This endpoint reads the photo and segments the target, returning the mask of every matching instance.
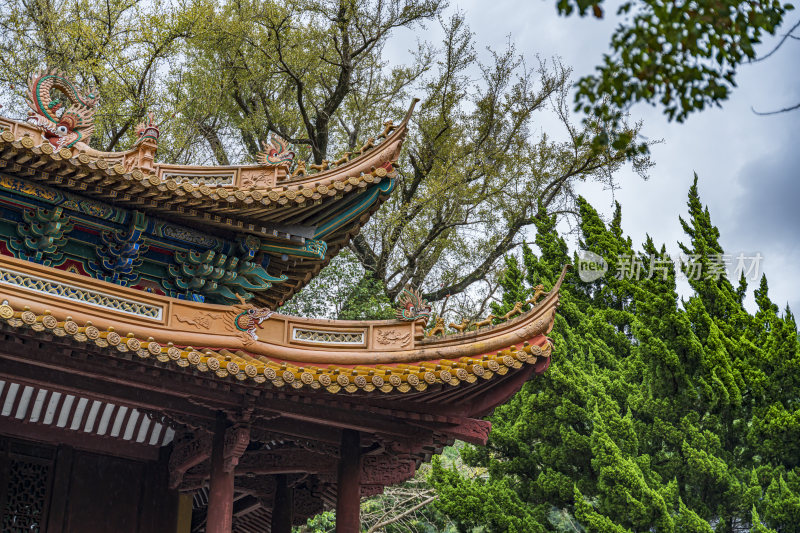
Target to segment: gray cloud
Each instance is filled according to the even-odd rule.
[[[741,190],[734,204],[731,223],[738,240],[762,244],[769,247],[782,246],[796,247],[800,242],[800,145],[798,141],[799,128],[787,136],[791,143],[793,139],[794,148],[778,150],[768,155],[760,157],[748,163],[740,170],[737,181]]]

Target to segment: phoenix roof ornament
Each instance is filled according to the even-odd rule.
[[[44,136],[56,149],[73,147],[77,142],[88,143],[94,128],[93,120],[95,107],[98,98],[94,91],[85,92],[80,90],[75,83],[58,70],[39,71],[29,78],[28,87],[27,102],[30,108],[28,122],[41,127],[44,131]]]

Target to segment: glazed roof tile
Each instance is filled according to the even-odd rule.
[[[0,171],[79,192],[89,197],[125,206],[193,218],[205,224],[232,228],[258,234],[267,232],[266,224],[309,216],[296,212],[330,199],[339,199],[348,194],[360,192],[369,186],[396,175],[394,166],[407,131],[413,104],[403,121],[380,143],[342,165],[310,175],[291,177],[267,185],[268,181],[247,186],[243,183],[224,185],[211,185],[178,180],[170,176],[181,174],[185,178],[198,177],[224,169],[237,177],[243,173],[270,173],[281,167],[262,165],[244,165],[229,167],[209,167],[166,165],[156,165],[148,169],[123,164],[126,153],[97,152],[79,144],[72,148],[55,149],[34,126],[23,122],[0,119]],[[162,172],[169,167],[169,173]]]
[[[549,339],[542,334],[519,346],[514,345],[503,349],[476,356],[421,361],[413,364],[370,364],[366,359],[362,365],[319,365],[280,361],[241,350],[230,351],[224,348],[195,348],[187,346],[177,346],[171,342],[157,341],[151,337],[141,339],[132,334],[122,336],[111,327],[103,331],[88,322],[82,325],[68,318],[60,320],[50,313],[37,314],[29,310],[16,310],[7,304],[1,304],[0,319],[14,328],[28,328],[34,331],[51,333],[59,337],[69,337],[78,343],[95,345],[112,353],[131,353],[142,359],[151,359],[204,373],[209,372],[221,379],[228,378],[260,384],[268,383],[275,387],[322,389],[330,393],[345,392],[349,393],[378,391],[382,393],[424,391],[431,385],[442,384],[457,386],[463,383],[473,383],[479,379],[488,380],[497,375],[505,375],[509,370],[518,369],[525,365],[537,365],[541,368],[550,357],[552,345]]]

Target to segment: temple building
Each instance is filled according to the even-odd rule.
[[[254,165],[186,166],[156,162],[159,129],[152,118],[139,127],[136,145],[124,152],[102,153],[89,147],[97,96],[81,90],[62,73],[47,70],[30,77],[28,120],[0,119],[0,471],[0,532],[96,533],[287,532],[325,509],[336,509],[336,532],[359,532],[359,500],[412,477],[420,464],[456,440],[485,444],[491,424],[481,419],[549,366],[551,345],[547,335],[553,324],[560,283],[499,319],[445,327],[441,318],[426,332],[432,308],[410,287],[400,297],[397,321],[339,321],[301,318],[274,313],[321,270],[351,239],[392,192],[397,176],[395,167],[414,106],[399,124],[385,123],[381,133],[333,163],[304,165],[281,138],[273,137]]]

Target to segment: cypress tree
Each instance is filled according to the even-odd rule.
[[[680,300],[675,283],[678,273],[671,262],[663,261],[667,249],[648,238],[637,252],[623,232],[620,206],[607,226],[592,206],[580,198],[580,246],[604,258],[611,268],[604,277],[586,284],[571,273],[562,287],[561,305],[553,332],[553,364],[546,374],[526,383],[518,395],[495,411],[488,447],[465,447],[461,456],[469,466],[485,469],[486,475],[468,478],[435,462],[430,479],[441,495],[437,506],[465,531],[715,532],[800,532],[800,377],[800,356],[796,322],[788,307],[781,315],[769,296],[765,276],[755,291],[758,311],[751,316],[742,305],[747,283],[742,275],[736,288],[724,276],[689,279],[694,293],[685,301]],[[551,285],[561,264],[567,261],[567,246],[555,230],[555,218],[543,214],[537,224],[538,257],[526,246],[520,259],[510,260],[500,286],[512,297],[501,300],[498,310],[522,299],[537,282]],[[680,220],[689,239],[680,249],[709,270],[724,252],[708,209],[701,204],[696,179],[689,192],[689,218]]]
[[[500,281],[500,285],[502,289],[502,294],[500,302],[491,302],[492,313],[498,315],[503,315],[514,307],[516,302],[524,302],[529,296],[529,292],[525,286],[524,279],[524,275],[520,267],[519,261],[516,256],[511,255],[504,257],[505,265]],[[530,248],[525,247],[530,253]]]

